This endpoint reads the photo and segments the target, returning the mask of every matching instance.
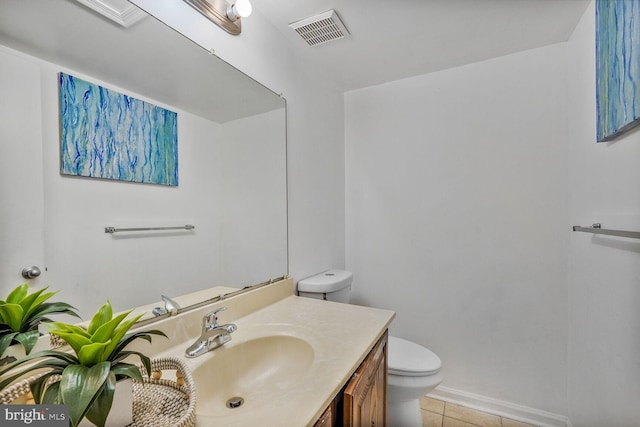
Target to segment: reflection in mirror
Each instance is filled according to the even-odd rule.
[[[59,298],[79,308],[84,319],[108,299],[117,310],[151,304],[149,308],[160,305],[161,294],[173,298],[192,293],[204,298],[200,292],[210,288],[213,296],[287,275],[286,160],[285,100],[149,16],[125,29],[73,0],[2,0],[0,6],[0,111],[4,120],[0,158],[0,193],[4,199],[0,219],[0,295],[24,281],[19,272],[27,265],[38,265],[43,273],[31,282],[33,286],[46,285],[60,291]],[[57,75],[61,71],[178,113],[178,153],[179,187],[173,187],[60,175],[60,139]],[[131,228],[180,226],[194,224],[194,230],[156,230],[107,234],[104,227]]]

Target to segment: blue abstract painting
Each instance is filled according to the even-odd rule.
[[[177,114],[171,111],[83,80],[64,73],[58,73],[59,87],[61,130],[61,174],[173,186],[178,186]]]
[[[640,0],[596,0],[596,64],[597,142],[609,141],[640,124]]]

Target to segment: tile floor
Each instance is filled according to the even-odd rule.
[[[458,405],[427,397],[423,397],[421,400],[423,427],[535,427],[533,425],[490,414],[471,409]]]

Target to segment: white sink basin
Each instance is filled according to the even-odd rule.
[[[201,427],[252,427],[313,426],[362,361],[370,347],[393,319],[393,313],[388,311],[322,301],[290,295],[293,285],[292,280],[288,279],[280,284],[275,284],[231,298],[225,302],[233,316],[222,317],[222,323],[232,322],[238,326],[231,339],[221,347],[194,358],[184,358],[185,351],[197,338],[202,316],[218,306],[206,306],[197,312],[181,314],[175,319],[165,319],[167,333],[173,339],[162,352],[153,353],[154,357],[180,357],[191,372],[196,387],[196,426]],[[237,408],[228,408],[226,404],[237,397],[244,400]]]
[[[192,371],[198,395],[196,414],[206,416],[217,416],[236,415],[272,403],[276,397],[281,398],[283,394],[293,391],[314,361],[314,351],[312,345],[303,338],[285,334],[259,336],[243,341],[231,341],[223,346],[212,351],[209,358]]]

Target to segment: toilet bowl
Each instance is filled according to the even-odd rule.
[[[442,382],[441,361],[437,355],[428,349],[418,344],[399,337],[389,336],[388,343],[388,393],[387,398],[388,404],[387,411],[388,425],[394,427],[422,427],[422,420],[420,406],[420,398],[431,391]],[[298,295],[313,298],[345,303],[349,303],[353,276],[351,272],[342,270],[329,270],[323,273],[298,281]]]
[[[398,337],[390,336],[388,342],[388,413],[389,425],[401,427],[422,427],[422,420],[420,406],[420,398],[434,389],[442,382],[443,376],[441,369],[442,364],[440,358],[430,350],[413,342]]]

